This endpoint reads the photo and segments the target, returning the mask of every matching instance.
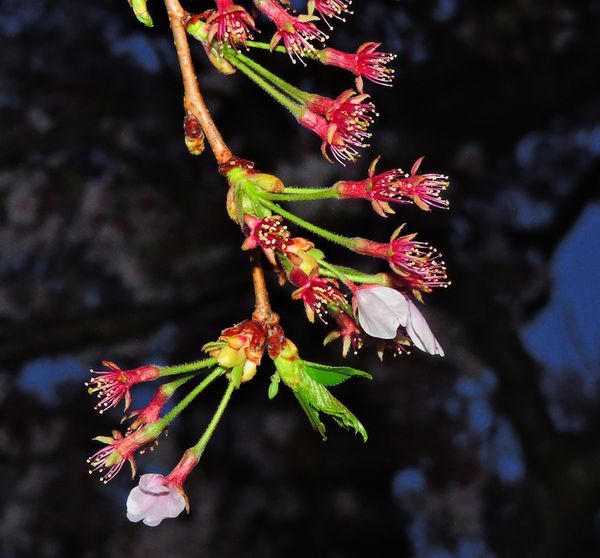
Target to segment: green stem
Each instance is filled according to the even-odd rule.
[[[204,450],[216,428],[228,404],[235,387],[235,381],[230,380],[227,388],[210,422],[205,431],[197,443],[188,450],[193,455],[200,458]]]
[[[195,376],[193,374],[189,374],[185,376],[164,384],[159,388],[163,390],[163,393],[167,393],[170,396],[182,385]]]
[[[320,268],[318,274],[339,279],[342,283],[347,284],[350,280],[348,276],[337,270],[337,268],[333,265],[328,263],[324,258],[320,258],[313,254],[313,255],[319,264]]]
[[[336,187],[333,186],[329,188],[285,188],[283,192],[279,193],[261,192],[258,195],[264,199],[286,201],[306,201],[322,199],[339,199],[339,194]]]
[[[306,103],[311,95],[311,94],[304,91],[294,86],[268,70],[250,58],[239,52],[233,50],[233,55],[244,64],[252,70],[302,104]]]
[[[168,413],[155,424],[161,430],[163,429],[177,416],[207,387],[217,378],[223,374],[225,370],[219,366],[199,384],[192,390]]]
[[[310,188],[288,187],[286,185],[284,192],[292,194],[311,194],[315,192],[327,191],[338,195],[337,183],[332,186],[328,188]]]
[[[189,372],[194,371],[214,365],[217,361],[213,358],[206,358],[206,359],[178,365],[159,367],[160,371],[160,377],[165,376],[181,374]]]
[[[327,265],[319,259],[319,263],[324,269],[321,270],[320,274],[328,277],[341,278],[341,276],[354,283],[369,284],[377,284],[387,286],[389,281],[381,274],[369,274],[350,268],[339,266],[335,266],[327,263]]]
[[[227,54],[226,58],[231,64],[237,68],[277,101],[290,111],[296,118],[300,117],[303,111],[303,107],[292,100],[287,96],[278,90],[271,84],[265,80],[242,62],[241,60],[234,56]],[[232,48],[227,52],[235,52]]]
[[[254,41],[248,40],[250,41],[246,41],[246,46],[257,49],[262,50],[266,50],[279,53],[287,54],[287,50],[284,46],[280,45],[272,49],[270,44],[264,42]],[[304,55],[306,58],[314,60],[319,60],[319,55],[312,52],[306,52]]]
[[[263,50],[267,50],[272,52],[287,53],[285,47],[281,45],[276,47],[272,50],[269,43],[262,42],[250,40],[246,41],[246,46],[257,49]]]
[[[259,202],[264,206],[279,214],[301,227],[330,241],[341,245],[351,250],[354,250],[354,243],[352,239],[329,231],[313,224],[287,211],[280,206],[265,199],[259,198]]]

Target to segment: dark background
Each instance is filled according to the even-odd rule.
[[[374,155],[383,154],[382,168],[409,167],[418,155],[426,155],[424,170],[451,175],[451,211],[426,214],[408,206],[386,221],[374,215],[367,203],[329,201],[296,208],[305,216],[338,231],[384,241],[402,221],[444,252],[453,286],[428,298],[427,315],[448,356],[444,359],[417,354],[379,364],[369,349],[350,361],[374,373],[375,380],[345,385],[335,390],[369,428],[368,444],[329,424],[330,441],[321,444],[289,392],[267,401],[268,363],[236,396],[199,466],[186,485],[192,512],[153,529],[125,520],[125,498],[133,485],[124,472],[107,487],[88,476],[85,459],[96,448],[91,438],[116,426],[120,414],[97,416],[83,386],[89,368],[108,358],[124,366],[179,362],[200,357],[200,346],[252,312],[248,257],[239,250],[242,236],[223,211],[226,188],[209,153],[193,159],[182,142],[181,82],[162,3],[149,2],[156,25],[151,31],[136,23],[125,1],[0,0],[0,557],[321,557],[395,556],[427,558],[528,557],[592,557],[600,553],[599,264],[600,81],[598,75],[600,4],[597,0],[454,0],[356,1],[347,25],[338,25],[329,45],[350,50],[371,39],[398,53],[394,89],[367,86],[380,112],[372,147],[353,169],[324,163],[315,138],[241,76],[222,77],[204,60],[201,46],[194,46],[200,81],[214,115],[235,152],[294,185],[325,186],[338,179],[362,178]],[[214,388],[184,414],[154,454],[139,459],[140,472],[167,472],[205,426],[219,391]],[[271,281],[273,301],[288,335],[298,343],[305,358],[341,364],[340,346],[321,348],[325,327],[307,324],[301,307]],[[284,56],[256,56],[303,88],[334,96],[352,84],[351,76],[332,68],[291,66]],[[386,267],[319,244],[334,260],[376,271]],[[152,393],[143,387],[133,393],[135,407]],[[200,12],[210,3],[189,1],[185,7]],[[262,38],[267,41],[272,29],[264,23]]]

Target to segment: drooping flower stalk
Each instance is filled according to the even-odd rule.
[[[412,167],[410,174],[405,173],[400,169],[395,169],[376,175],[375,169],[379,156],[370,166],[368,179],[360,181],[341,181],[337,183],[333,187],[341,198],[358,198],[371,200],[374,210],[383,217],[394,213],[389,204],[394,203],[406,204],[413,203],[426,212],[433,208],[442,209],[448,209],[449,202],[441,197],[449,184],[448,177],[440,174],[417,174],[419,168],[423,158],[419,158]]]
[[[131,389],[134,385],[154,380],[160,377],[197,371],[214,365],[216,361],[212,359],[204,359],[199,361],[180,365],[163,367],[154,365],[143,366],[132,370],[123,370],[115,364],[109,361],[102,362],[109,370],[99,371],[90,371],[95,375],[85,384],[90,394],[95,394],[99,401],[94,408],[102,414],[109,409],[117,406],[123,399],[125,403],[125,411],[129,408],[131,401]]]
[[[400,236],[401,226],[394,234],[389,243],[379,243],[364,239],[355,239],[354,250],[362,254],[387,260],[393,270],[404,284],[405,288],[419,291],[428,292],[437,287],[446,288],[449,284],[447,277],[445,263],[441,258],[441,254],[434,248],[425,242],[415,240],[416,233]]]
[[[235,388],[235,381],[230,380],[227,388],[209,424],[198,442],[193,446],[185,451],[180,461],[166,477],[158,474],[152,474],[142,475],[138,485],[130,492],[127,502],[127,516],[130,521],[135,522],[142,521],[149,526],[158,526],[163,519],[177,517],[185,509],[189,510],[189,502],[183,487],[185,481],[193,469],[197,466],[204,451],[222,416]]]
[[[96,472],[101,474],[100,480],[105,483],[113,479],[121,469],[126,460],[130,462],[134,476],[136,470],[134,456],[136,452],[154,442],[163,431],[207,386],[224,373],[224,369],[217,368],[184,397],[176,406],[163,417],[153,423],[149,423],[127,435],[123,436],[117,431],[113,431],[113,437],[99,436],[94,439],[107,445],[92,455],[88,460],[91,467],[90,474]]]

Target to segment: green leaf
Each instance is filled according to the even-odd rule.
[[[317,363],[306,361],[302,361],[302,370],[316,382],[324,386],[334,386],[342,383],[351,377],[356,376],[372,379],[372,376],[366,372],[347,366],[329,366]]]
[[[270,400],[274,399],[277,394],[279,389],[280,379],[279,375],[276,373],[271,376],[271,382],[268,389],[268,397]]]
[[[232,368],[231,371],[231,381],[233,381],[236,388],[236,389],[240,387],[241,383],[241,380],[243,372],[243,363],[240,363]]]
[[[308,417],[314,429],[318,431],[325,440],[325,427],[320,420],[319,411],[328,415],[339,425],[360,435],[366,443],[368,436],[363,425],[351,411],[331,394],[325,387],[314,380],[307,374],[303,374],[301,382],[294,391],[294,393]]]
[[[318,411],[313,408],[308,400],[302,393],[298,392],[294,392],[294,393],[313,428],[315,430],[319,433],[324,441],[328,440],[325,434],[325,426],[320,420]]]
[[[132,8],[135,15],[138,20],[145,25],[149,27],[153,27],[153,22],[151,17],[148,11],[146,6],[147,0],[127,0]]]

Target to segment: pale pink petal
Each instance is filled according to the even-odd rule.
[[[166,480],[164,476],[160,474],[145,474],[140,477],[138,485],[140,489],[147,493],[154,494],[169,494],[169,488],[166,484]]]
[[[169,484],[162,475],[154,474],[148,474],[140,477],[140,485],[133,488],[130,493],[127,502],[127,518],[133,522],[141,521],[148,526],[158,526],[164,519],[177,517],[186,507],[185,498],[174,484]]]
[[[383,339],[395,339],[398,326],[407,324],[409,313],[407,301],[403,295],[394,289],[382,286],[371,286],[358,289],[355,294],[355,298],[358,309],[359,323],[367,334],[373,337]]]
[[[408,335],[416,347],[423,351],[433,355],[438,355],[443,357],[445,353],[429,327],[425,319],[416,306],[410,300],[408,301],[409,309],[409,319],[406,327]]]
[[[143,519],[147,511],[153,504],[153,496],[144,492],[137,486],[131,490],[127,500],[127,518],[133,522],[138,522]]]
[[[176,517],[185,509],[186,505],[186,501],[183,495],[176,488],[172,487],[172,489],[168,497],[168,501],[165,512],[167,517],[172,518]]]

